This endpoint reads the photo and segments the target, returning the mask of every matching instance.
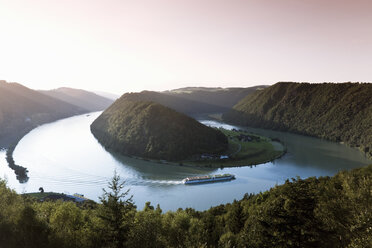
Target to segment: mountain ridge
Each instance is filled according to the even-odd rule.
[[[235,105],[231,111],[223,115],[224,120],[231,123],[242,125],[265,128],[298,133],[318,137],[337,142],[344,142],[351,146],[359,148],[368,158],[372,158],[372,84],[368,83],[343,83],[337,84],[325,83],[319,84],[280,82],[262,91],[259,91],[245,98]]]
[[[43,94],[28,88],[18,83],[9,83],[3,80],[0,83],[0,146],[7,147],[15,142],[25,134],[37,126],[45,123],[54,121],[58,119],[65,118],[74,115],[85,113],[87,110]]]
[[[113,103],[113,100],[99,95],[95,93],[80,89],[76,89],[67,87],[63,87],[51,90],[44,91],[46,90],[40,90],[39,92],[71,104],[75,105],[79,107],[87,110],[90,112],[99,111],[103,110]]]
[[[221,107],[222,112],[226,112],[246,96],[269,86],[263,85],[258,85],[251,87],[231,87],[227,88],[215,87],[188,87],[166,91],[162,92],[163,94],[175,96],[190,100],[213,105]]]

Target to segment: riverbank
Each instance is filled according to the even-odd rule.
[[[6,151],[6,160],[8,164],[9,168],[13,170],[16,176],[17,180],[21,183],[26,183],[29,179],[28,174],[27,176],[28,171],[27,168],[24,167],[16,164],[13,158],[13,153],[17,144],[11,146],[7,149],[5,149]]]
[[[28,181],[29,178],[27,174],[27,168],[21,166],[16,164],[14,160],[13,155],[15,149],[20,140],[35,128],[36,127],[29,127],[21,131],[16,135],[10,135],[6,138],[2,137],[0,144],[0,150],[6,151],[6,160],[9,168],[13,170],[15,174],[17,179],[20,183],[24,183]]]
[[[75,116],[79,116],[81,114],[76,114],[62,118],[52,119],[49,121],[45,122],[41,122],[40,125],[34,125],[27,128],[21,131],[16,135],[11,135],[6,138],[2,138],[0,144],[0,150],[6,150],[6,160],[8,164],[8,167],[13,170],[16,176],[17,180],[21,183],[25,183],[29,180],[27,168],[16,164],[15,159],[14,161],[13,154],[15,149],[20,141],[33,130],[41,125],[52,123],[60,120],[70,118]],[[88,113],[93,113],[91,112],[86,112],[81,115],[84,115]]]
[[[271,139],[267,137],[237,129],[229,130],[223,128],[219,128],[228,138],[228,150],[221,154],[217,155],[207,154],[196,155],[186,160],[178,161],[157,160],[129,155],[127,157],[154,163],[165,164],[176,166],[203,167],[210,168],[221,168],[251,166],[271,162],[282,157],[287,151],[284,145],[277,139]]]
[[[192,207],[200,211],[241,198],[246,192],[255,193],[262,192],[278,184],[284,183],[287,178],[322,176],[331,176],[343,169],[348,170],[372,163],[361,156],[360,152],[343,145],[305,136],[258,129],[249,129],[206,120],[200,120],[203,124],[218,128],[223,127],[227,129],[243,129],[252,133],[267,137],[277,138],[284,144],[288,151],[286,155],[272,163],[267,163],[254,166],[233,167],[224,169],[192,166],[182,166],[148,162],[108,153],[96,140],[90,131],[89,126],[99,113],[95,113],[88,117],[84,115],[69,118],[39,127],[24,137],[19,143],[13,154],[15,162],[28,168],[30,180],[26,183],[21,185],[15,178],[14,173],[6,164],[4,151],[1,153],[3,160],[0,167],[7,167],[0,171],[0,177],[9,178],[8,182],[10,187],[20,193],[25,192],[37,192],[41,185],[46,191],[61,192],[82,193],[90,199],[98,201],[102,194],[102,188],[106,188],[108,180],[112,177],[114,169],[125,180],[137,206],[143,206],[148,201],[161,205],[164,211],[171,210],[175,211],[179,208]],[[230,183],[210,184],[195,187],[185,187],[181,182],[185,177],[199,176],[209,174],[234,174],[238,178]]]
[[[232,167],[251,166],[270,162],[283,156],[286,152],[285,146],[278,140],[273,140],[267,137],[262,136],[244,131],[235,129],[231,130],[220,128],[219,130],[223,132],[228,138],[229,144],[229,148],[226,152],[220,156],[202,156],[196,160],[188,161],[183,161],[183,164],[197,166],[202,166],[214,168]]]
[[[31,193],[26,193],[22,194],[23,196],[28,197],[35,199],[39,201],[55,201],[59,200],[66,201],[71,201],[75,202],[80,203],[87,201],[95,202],[91,200],[86,198],[82,195],[77,194],[71,195],[66,194],[62,193],[50,192],[33,192]]]

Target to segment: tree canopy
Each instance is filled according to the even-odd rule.
[[[235,105],[232,110],[223,116],[224,120],[235,124],[293,132],[322,138],[337,142],[345,142],[350,145],[358,148],[370,158],[372,157],[372,84],[368,83],[343,83],[339,84],[327,83],[320,84],[298,83],[286,83],[278,83],[266,89],[258,91],[248,96]]]
[[[147,202],[142,210],[137,210],[131,199],[128,191],[118,175],[114,175],[108,190],[104,192],[99,204],[86,204],[57,201],[40,202],[28,197],[20,195],[7,188],[5,181],[0,181],[0,248],[25,247],[149,247],[299,247],[371,247],[372,241],[372,199],[371,195],[372,185],[372,165],[363,168],[340,172],[333,177],[326,177],[302,179],[298,178],[292,179],[267,191],[257,194],[246,194],[241,200],[211,208],[205,211],[199,211],[189,208],[163,213],[159,206],[155,207]]]
[[[145,158],[162,159],[173,161],[182,160],[196,154],[201,154],[205,153],[214,154],[218,154],[226,150],[228,146],[228,141],[226,136],[220,131],[202,124],[192,118],[157,103],[152,102],[132,100],[131,95],[125,94],[98,117],[91,125],[91,130],[100,143],[109,149],[127,155],[131,155]]]

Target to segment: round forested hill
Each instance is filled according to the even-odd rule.
[[[193,155],[206,153],[213,154],[217,154],[226,150],[228,145],[227,137],[220,131],[206,126],[187,116],[160,104],[148,101],[139,101],[131,97],[131,94],[125,94],[98,117],[91,125],[91,131],[101,144],[107,148],[125,155],[131,155],[146,158],[161,159],[173,161],[186,159]]]

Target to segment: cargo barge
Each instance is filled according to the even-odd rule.
[[[235,179],[235,176],[231,174],[224,174],[222,175],[210,175],[206,176],[190,177],[183,179],[183,183],[186,184],[192,184],[209,183],[224,181],[227,181]]]

